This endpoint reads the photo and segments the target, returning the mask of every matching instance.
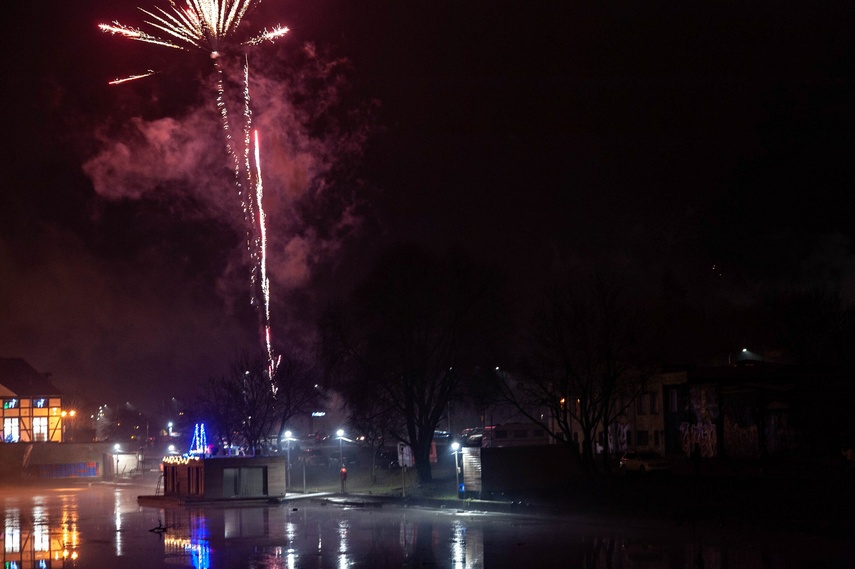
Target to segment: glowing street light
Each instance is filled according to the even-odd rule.
[[[121,447],[118,443],[114,445],[114,449],[116,457],[116,462],[115,477],[118,477],[119,473],[119,459],[120,461],[119,452],[121,451]]]
[[[455,460],[456,487],[457,488],[456,492],[459,500],[460,497],[460,490],[459,474],[458,455],[458,451],[460,447],[459,443],[455,441],[451,446],[454,454]]]
[[[73,440],[73,432],[71,428],[71,422],[76,414],[75,410],[64,410],[61,412],[61,416],[63,419],[62,425],[63,437],[63,441],[66,441],[66,434],[68,434],[68,441]]]
[[[286,474],[285,483],[286,481],[286,486],[285,490],[287,496],[287,490],[289,485],[290,469],[290,452],[292,437],[292,433],[290,430],[285,432],[286,450],[287,459]]]

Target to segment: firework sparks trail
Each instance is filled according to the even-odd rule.
[[[152,70],[148,70],[147,72],[139,74],[133,75],[128,76],[123,78],[118,78],[107,83],[111,85],[115,85],[123,83],[148,77],[156,73]]]
[[[268,358],[268,372],[272,378],[278,363],[273,351],[271,342],[270,315],[269,309],[270,303],[270,292],[269,279],[267,275],[267,247],[266,224],[266,215],[263,208],[263,180],[261,170],[259,135],[256,129],[254,134],[255,185],[257,210],[257,225],[258,229],[257,250],[260,257],[257,265],[260,269],[260,281],[264,304],[264,320],[262,324],[265,332],[265,340]],[[274,396],[277,390],[276,386],[272,385]]]
[[[226,100],[224,71],[219,62],[220,52],[231,41],[245,14],[261,0],[185,0],[185,5],[179,6],[176,0],[169,0],[170,10],[159,8],[152,11],[139,8],[148,18],[146,24],[170,36],[163,38],[117,22],[98,25],[103,32],[129,39],[185,51],[201,50],[210,52],[215,72],[216,106],[220,116],[225,137],[227,151],[233,161],[234,177],[247,229],[247,245],[252,263],[250,281],[252,302],[259,311],[260,327],[268,358],[268,369],[272,391],[276,393],[273,377],[280,360],[273,352],[271,339],[270,316],[270,287],[266,266],[266,221],[262,203],[263,193],[258,132],[254,132],[254,145],[251,139],[252,125],[249,90],[249,66],[247,60],[244,66],[244,85],[243,140],[237,142],[232,135],[231,122]],[[247,41],[236,43],[241,46],[256,46],[266,41],[272,42],[288,33],[289,28],[277,25],[269,31],[265,29]],[[150,76],[156,71],[150,71],[109,82],[114,85]],[[250,148],[254,148],[254,166],[250,161]],[[257,298],[260,287],[261,299]],[[248,191],[254,187],[255,192]]]

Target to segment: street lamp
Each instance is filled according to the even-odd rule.
[[[118,443],[114,445],[114,449],[116,456],[116,467],[114,476],[118,478],[119,472],[119,453],[121,449],[121,447]]]
[[[290,470],[290,442],[292,439],[292,431],[285,431],[286,451],[287,460],[286,473],[286,496],[289,484]]]
[[[66,411],[65,410],[61,412],[61,416],[63,420],[62,424],[63,438],[63,442],[70,442],[73,438],[73,432],[71,428],[71,422],[76,414],[76,410],[72,410]],[[66,441],[66,434],[69,435]]]
[[[458,455],[458,451],[460,447],[459,443],[455,441],[451,445],[453,453],[454,453],[455,461],[456,486],[457,490],[456,490],[458,498],[460,497],[460,490],[459,474]]]
[[[342,446],[344,434],[344,430],[340,429],[336,433],[339,439],[340,445],[340,459],[341,467],[344,467],[343,456],[343,451]]]

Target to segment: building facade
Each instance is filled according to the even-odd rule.
[[[205,500],[235,499],[272,497],[277,498],[285,496],[286,490],[286,457],[223,457],[165,457],[162,464],[164,496]]]
[[[62,396],[45,375],[39,373],[21,358],[0,358],[0,401],[2,401],[2,413],[3,443],[62,442],[63,438]]]

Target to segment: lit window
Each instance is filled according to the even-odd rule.
[[[46,405],[46,399],[42,398],[43,399],[39,399],[33,400],[33,406],[36,408],[44,408]]]
[[[4,540],[6,553],[19,553],[21,550],[21,534],[20,515],[17,509],[6,511],[5,516]]]
[[[18,408],[20,402],[16,399],[6,399],[8,400],[4,400],[4,409],[13,409]]]
[[[4,431],[3,436],[5,442],[18,442],[20,438],[19,423],[19,418],[4,418]]]
[[[33,441],[48,441],[48,421],[47,417],[33,417]]]

